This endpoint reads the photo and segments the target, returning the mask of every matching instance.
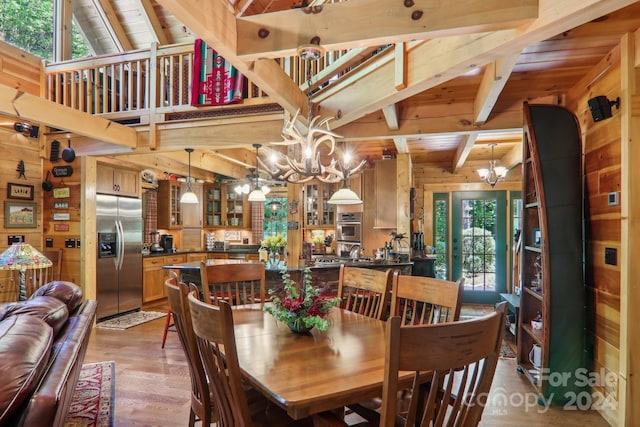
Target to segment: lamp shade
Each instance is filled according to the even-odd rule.
[[[1,254],[0,255],[0,269],[9,270],[25,270],[45,268],[52,266],[52,262],[37,250],[27,243],[14,243]]]
[[[259,189],[255,189],[249,193],[248,200],[250,202],[264,202],[266,199],[265,194]]]
[[[180,203],[191,204],[196,204],[198,203],[198,199],[196,194],[192,191],[188,190],[182,194],[180,199]]]
[[[334,193],[327,203],[332,204],[350,205],[361,204],[363,203],[355,192],[345,186]]]

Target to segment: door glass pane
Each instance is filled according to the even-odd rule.
[[[434,195],[434,242],[436,250],[436,258],[434,267],[436,277],[440,279],[447,279],[449,270],[448,267],[448,259],[447,255],[449,251],[448,244],[448,230],[449,226],[448,221],[449,206],[448,199],[448,195]]]
[[[462,200],[462,272],[465,279],[465,288],[477,291],[495,291],[496,267],[496,200]]]
[[[263,239],[269,236],[274,236],[281,234],[286,240],[287,236],[287,197],[283,197],[276,195],[266,198],[264,205],[263,235]]]

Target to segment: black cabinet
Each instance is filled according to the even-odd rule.
[[[434,266],[435,262],[435,258],[413,258],[412,260],[413,264],[412,275],[417,276],[430,277],[435,278],[435,268]]]

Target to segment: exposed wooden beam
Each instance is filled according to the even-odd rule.
[[[55,62],[61,62],[72,58],[71,45],[72,22],[73,8],[73,4],[72,0],[54,0],[53,4],[54,12],[53,18],[54,20],[54,36],[53,57]]]
[[[156,42],[161,45],[166,45],[171,44],[161,24],[150,0],[138,0],[142,13],[143,17],[147,22],[148,27],[153,35]]]
[[[472,149],[478,136],[478,132],[472,132],[466,136],[465,140],[459,145],[454,157],[452,164],[452,173],[457,173],[463,165]]]
[[[400,90],[406,88],[406,62],[405,47],[405,43],[396,43],[394,51],[395,53],[395,64],[394,85],[397,90]]]
[[[306,108],[307,97],[284,72],[274,60],[266,59],[248,63],[241,60],[237,55],[236,41],[237,37],[236,18],[229,10],[226,2],[220,1],[178,0],[158,0],[158,2],[186,26],[196,34],[212,46],[228,61],[287,111],[292,114],[300,108],[302,112],[301,116],[306,117]]]
[[[409,150],[407,142],[407,138],[401,137],[395,137],[394,139],[393,137],[394,144],[399,155],[400,154],[409,154]]]
[[[522,163],[522,142],[516,144],[513,148],[500,159],[501,166],[505,166],[509,170],[517,165]]]
[[[519,109],[494,115],[491,119],[484,124],[479,126],[472,123],[473,113],[450,114],[436,117],[422,117],[411,120],[401,121],[398,130],[394,131],[390,130],[385,122],[377,120],[375,116],[370,116],[354,122],[340,128],[340,135],[347,141],[365,141],[403,137],[410,139],[418,138],[427,134],[450,134],[467,135],[474,132],[483,133],[487,132],[494,133],[499,130],[518,132],[522,130],[522,113]]]
[[[53,128],[63,129],[103,141],[131,148],[137,148],[137,135],[135,130],[103,118],[82,112],[60,105],[36,96],[19,91],[4,85],[0,85],[0,113],[30,121],[38,122]]]
[[[474,108],[475,122],[479,124],[484,123],[487,119],[497,101],[498,97],[504,88],[519,57],[519,52],[499,59],[486,65],[481,83],[476,96]]]
[[[133,50],[133,46],[127,35],[127,33],[119,20],[110,0],[92,0],[95,9],[108,32],[110,38],[116,49],[121,52]]]
[[[368,46],[378,46],[412,40],[448,36],[456,34],[486,32],[515,27],[538,17],[538,0],[521,0],[514,5],[513,0],[470,0],[451,2],[419,2],[414,6],[408,7],[402,2],[395,0],[353,0],[346,2],[337,2],[309,8],[300,8],[237,18],[238,56],[244,60],[254,60],[260,58],[276,58],[296,55],[297,47],[312,43],[312,39],[317,38],[325,49],[336,50]]]
[[[358,48],[352,49],[333,62],[313,76],[312,87],[316,88],[327,81],[341,71],[357,66],[360,63],[365,59],[371,56],[372,52],[376,50],[376,47],[370,47],[366,48]],[[299,86],[302,91],[307,91],[308,85],[306,81]]]
[[[530,45],[564,32],[633,3],[633,0],[565,0],[561,2],[554,0],[540,0],[539,17],[533,22],[515,30],[504,30],[488,33],[453,36],[418,43],[407,47],[407,89],[398,91],[393,85],[394,77],[394,69],[389,53],[382,54],[370,71],[362,74],[357,81],[350,80],[348,85],[339,81],[332,89],[335,93],[321,102],[322,109],[340,117],[331,124],[336,129],[358,118],[445,82],[483,65],[519,51]]]
[[[392,104],[382,109],[387,125],[390,130],[399,130],[399,122],[397,108],[397,104]]]

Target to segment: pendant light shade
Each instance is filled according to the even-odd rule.
[[[182,194],[180,199],[180,203],[190,204],[194,204],[198,203],[198,199],[196,195],[191,188],[191,181],[192,181],[190,173],[190,158],[191,154],[194,150],[191,148],[186,148],[185,150],[188,154],[188,170],[187,187],[187,191]]]
[[[248,201],[251,202],[264,202],[266,199],[264,192],[260,189],[256,188],[249,193],[248,197]]]
[[[344,186],[332,195],[330,199],[326,202],[330,204],[341,205],[354,205],[363,203],[356,193],[347,187],[345,179]]]

